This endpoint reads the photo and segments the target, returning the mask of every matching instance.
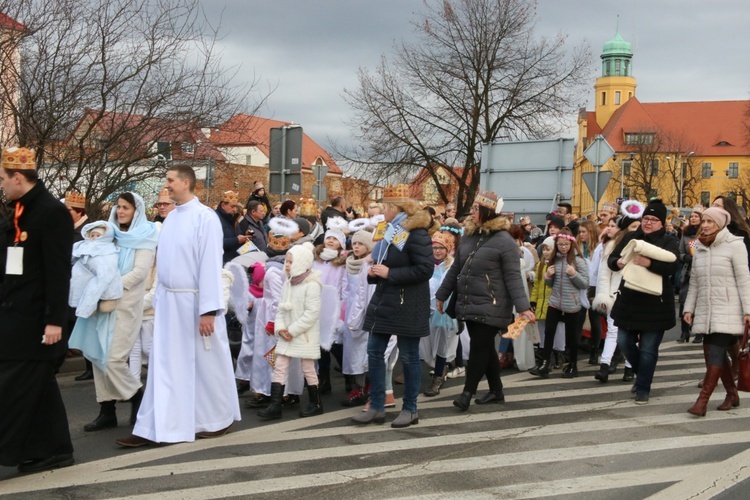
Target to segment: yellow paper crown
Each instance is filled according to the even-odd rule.
[[[391,185],[385,188],[383,200],[385,203],[394,202],[409,200],[411,199],[408,185],[404,184],[399,184],[395,186]]]
[[[620,209],[619,205],[617,203],[613,202],[604,202],[602,206],[603,211],[619,213]]]
[[[16,170],[36,170],[35,155],[33,150],[27,148],[17,147],[13,147],[2,150],[1,168]]]
[[[78,208],[85,209],[86,199],[84,195],[76,192],[71,191],[65,194],[65,205],[69,208]]]
[[[305,199],[301,200],[300,207],[300,215],[305,216],[317,216],[318,208],[318,204],[314,199],[310,198],[311,199]]]
[[[169,195],[169,191],[165,188],[159,192],[158,196],[157,203],[173,203],[173,201],[170,197]]]
[[[480,190],[476,196],[475,201],[478,205],[486,207],[492,210],[496,209],[498,201],[498,195],[491,191]]]
[[[227,191],[223,193],[221,201],[227,203],[237,203],[238,201],[238,193],[231,191]]]

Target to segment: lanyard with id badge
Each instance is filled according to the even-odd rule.
[[[14,244],[17,246],[8,247],[7,251],[6,270],[6,275],[23,275],[23,254],[24,248],[16,245],[20,242],[26,241],[28,234],[20,229],[18,222],[24,211],[24,207],[19,203],[16,203],[14,218],[15,232],[15,237]]]

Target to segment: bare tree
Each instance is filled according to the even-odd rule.
[[[590,53],[584,45],[568,53],[565,47],[566,36],[560,34],[550,39],[535,36],[535,2],[524,0],[446,0],[442,2],[424,2],[427,10],[424,18],[412,23],[419,39],[414,42],[396,45],[391,60],[384,56],[375,72],[360,68],[358,88],[344,91],[346,101],[357,112],[352,124],[359,147],[352,151],[337,151],[339,155],[352,163],[354,171],[368,175],[377,183],[408,179],[426,167],[444,202],[455,201],[460,212],[466,212],[473,200],[479,184],[481,144],[495,140],[545,137],[559,130],[584,99],[590,75]],[[444,167],[458,186],[457,200],[449,200],[436,177],[440,167]]]
[[[688,206],[698,203],[700,175],[698,164],[694,157],[695,145],[688,144],[682,134],[658,129],[644,128],[627,134],[627,138],[630,142],[626,147],[630,150],[622,154],[618,162],[628,162],[613,170],[614,183],[620,184],[624,172],[624,187],[629,190],[629,198],[646,199],[656,196],[660,197],[665,203],[677,206],[679,202],[680,185],[682,185],[683,205]]]
[[[164,161],[155,161],[159,154],[181,152],[199,166],[216,157],[203,143],[205,139],[200,133],[201,127],[215,126],[238,112],[247,112],[258,82],[236,82],[236,68],[221,68],[217,51],[218,29],[208,22],[198,0],[0,0],[0,10],[26,27],[1,40],[2,60],[2,95],[18,97],[6,101],[14,121],[14,138],[19,145],[35,147],[40,175],[50,189],[58,195],[70,189],[84,193],[90,206],[97,205],[111,195],[139,181],[161,176],[166,165]],[[14,51],[20,52],[20,58],[11,57]]]

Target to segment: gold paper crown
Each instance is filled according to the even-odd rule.
[[[480,190],[476,196],[475,201],[478,205],[483,206],[492,210],[496,209],[498,201],[498,195],[491,191]]]
[[[291,240],[289,236],[280,234],[276,234],[271,232],[268,239],[268,246],[274,250],[278,252],[288,250],[291,244]]]
[[[237,203],[238,201],[238,193],[231,191],[227,191],[223,193],[221,201],[227,203]]]
[[[65,194],[65,205],[69,208],[78,208],[85,209],[86,204],[86,200],[85,196],[79,193],[71,191]]]
[[[317,216],[318,210],[318,204],[314,199],[310,198],[311,199],[302,199],[300,203],[300,210],[299,214],[302,216]]]
[[[620,209],[619,205],[617,203],[613,202],[604,202],[602,206],[603,211],[619,213]]]
[[[161,202],[169,203],[173,203],[173,200],[171,199],[169,195],[169,191],[165,188],[159,192],[158,196],[157,203],[163,203]]]
[[[400,184],[393,186],[393,185],[386,187],[384,192],[383,201],[387,203],[390,202],[395,202],[409,200],[411,199],[408,185],[404,184]]]
[[[27,148],[15,147],[3,149],[1,165],[3,169],[24,170],[36,170],[35,155],[33,150]]]

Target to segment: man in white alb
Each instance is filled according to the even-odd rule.
[[[132,435],[115,441],[119,446],[138,447],[158,443],[191,442],[197,438],[208,438],[225,435],[235,420],[240,420],[240,412],[224,318],[225,307],[221,276],[222,262],[222,228],[215,211],[201,204],[193,193],[196,180],[194,172],[189,166],[172,166],[168,171],[165,187],[177,205],[163,225],[157,249],[157,288],[155,300],[154,337],[145,392]]]

